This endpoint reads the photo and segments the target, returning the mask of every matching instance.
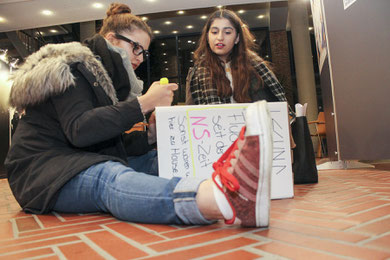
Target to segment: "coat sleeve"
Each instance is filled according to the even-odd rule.
[[[88,80],[79,72],[75,71],[74,74],[76,82],[75,86],[71,86],[62,94],[52,97],[52,101],[59,119],[59,123],[64,133],[71,144],[77,147],[87,147],[110,139],[119,136],[124,132],[132,127],[135,123],[143,121],[143,116],[137,99],[130,101],[119,102],[113,106],[107,96],[103,97],[107,99],[107,104],[101,104]]]
[[[195,105],[194,100],[192,96],[194,92],[194,91],[192,90],[200,88],[197,80],[195,76],[194,77],[195,72],[195,68],[193,67],[189,69],[188,74],[186,80],[186,100],[185,104],[188,105]]]

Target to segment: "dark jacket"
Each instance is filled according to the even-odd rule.
[[[24,114],[18,124],[5,162],[10,187],[16,199],[25,211],[36,213],[46,213],[52,209],[59,191],[64,184],[77,174],[95,164],[111,160],[127,164],[127,157],[130,151],[146,151],[152,147],[147,144],[147,135],[127,136],[128,144],[125,148],[122,134],[136,123],[144,120],[137,98],[126,102],[130,87],[128,77],[119,54],[108,50],[105,40],[99,35],[87,42],[89,48],[76,42],[61,44],[49,44],[30,56],[23,65],[13,76],[14,81],[10,96],[10,104],[18,110],[24,110]]]

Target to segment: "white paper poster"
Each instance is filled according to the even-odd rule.
[[[245,109],[250,104],[225,104],[223,105],[156,107],[157,138],[159,167],[160,177],[171,178],[175,176],[184,177],[210,178],[213,171],[212,166],[237,138],[241,129],[245,124]],[[288,113],[286,102],[274,102],[268,104],[273,124],[273,139],[274,144],[273,165],[271,183],[271,195],[272,199],[293,197],[293,181],[291,165],[291,160]]]
[[[325,60],[327,56],[327,38],[325,26],[324,12],[323,7],[322,0],[311,0],[311,7],[312,11],[313,23],[315,35],[317,51],[317,55],[319,68],[319,72],[321,72]]]

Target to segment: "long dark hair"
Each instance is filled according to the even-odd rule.
[[[255,53],[256,45],[254,41],[254,37],[245,23],[232,11],[225,9],[221,9],[211,14],[203,29],[198,48],[194,53],[194,57],[196,61],[196,65],[202,66],[207,68],[211,75],[211,84],[216,85],[218,96],[222,98],[226,98],[232,96],[232,89],[224,68],[223,64],[216,54],[210,49],[208,42],[208,35],[211,25],[215,19],[222,18],[228,19],[235,29],[239,37],[239,42],[235,44],[230,55],[231,67],[234,90],[233,96],[236,101],[240,103],[247,102],[251,102],[249,94],[249,89],[252,76],[254,76],[258,79],[257,82],[259,82],[258,87],[262,84],[262,80],[251,63],[251,60],[256,59],[262,62],[262,59]]]
[[[131,10],[129,6],[119,3],[112,3],[109,7],[106,13],[107,17],[103,21],[103,25],[98,33],[104,37],[107,33],[111,32],[120,33],[124,31],[130,32],[134,29],[140,29],[144,31],[148,34],[151,39],[153,38],[152,32],[150,28],[142,19],[135,15],[131,14]]]

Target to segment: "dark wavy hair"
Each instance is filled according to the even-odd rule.
[[[103,21],[103,25],[98,33],[104,37],[107,33],[111,32],[120,33],[124,31],[132,32],[135,29],[140,29],[144,31],[148,34],[151,39],[153,38],[152,32],[150,28],[142,19],[135,15],[131,14],[131,10],[129,6],[119,3],[111,3],[106,13],[107,17]]]
[[[199,46],[194,53],[195,64],[207,68],[211,75],[211,84],[215,85],[219,97],[224,98],[233,96],[238,103],[251,102],[249,94],[249,88],[251,83],[251,79],[254,75],[259,83],[257,87],[259,87],[263,82],[262,80],[251,63],[251,60],[255,59],[261,61],[263,60],[255,53],[257,47],[254,41],[255,38],[249,30],[248,26],[232,11],[225,9],[221,9],[211,14],[203,29],[201,37],[199,42]],[[211,26],[214,20],[220,18],[224,18],[230,21],[230,22],[235,29],[239,36],[239,42],[235,44],[230,55],[231,67],[234,89],[234,94],[233,92],[225,72],[224,65],[215,53],[213,53],[208,44],[208,34]]]

